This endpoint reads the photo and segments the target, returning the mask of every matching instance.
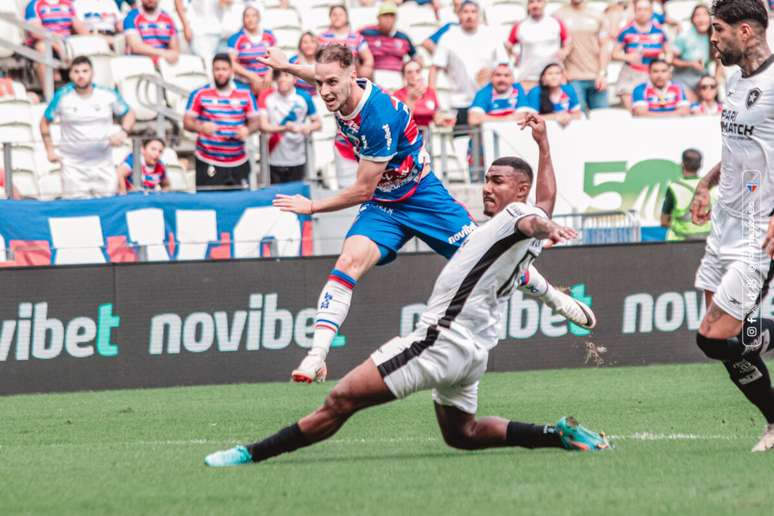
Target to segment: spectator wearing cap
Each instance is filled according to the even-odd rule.
[[[78,199],[114,195],[116,191],[116,174],[111,147],[122,146],[134,124],[136,118],[118,92],[114,89],[95,85],[93,81],[93,67],[88,57],[78,56],[73,61],[70,71],[71,82],[58,90],[49,104],[40,122],[40,131],[49,161],[61,163],[63,198]],[[62,136],[58,150],[54,148],[49,127],[57,118],[60,122]],[[120,132],[112,132],[115,117],[121,120]]]
[[[439,105],[435,90],[428,86],[422,75],[422,66],[416,61],[412,60],[404,63],[402,68],[403,86],[392,94],[410,108],[414,121],[421,128],[425,128],[434,122],[439,125],[445,125],[446,119],[439,113]]]
[[[403,32],[396,29],[396,24],[398,8],[393,2],[385,2],[380,4],[377,16],[377,25],[363,28],[360,33],[366,41],[373,56],[375,70],[382,70],[400,72],[405,61],[414,58],[416,50],[409,36]]]
[[[703,75],[698,83],[699,100],[691,105],[691,114],[696,115],[719,115],[722,111],[722,105],[718,100],[718,82],[716,78],[709,75]]]
[[[520,79],[526,89],[536,84],[544,67],[550,63],[557,62],[562,63],[570,51],[570,39],[564,24],[557,18],[545,15],[545,0],[527,0],[527,17],[514,25],[506,41],[505,45],[509,52],[515,55],[521,71]],[[515,49],[518,44],[521,52],[516,53]]]
[[[586,0],[571,0],[570,4],[559,9],[554,15],[565,25],[571,40],[567,57],[564,62],[569,83],[574,88],[584,110],[603,108],[608,107],[608,101],[606,72],[609,59],[608,45],[609,41],[609,29],[607,20],[601,15],[589,8]]]
[[[165,148],[165,143],[161,138],[153,137],[143,141],[140,152],[141,162],[140,166],[142,190],[149,191],[168,191],[170,186],[165,166],[161,158]],[[134,164],[134,154],[130,152],[123,162],[117,167],[118,185],[118,193],[122,195],[137,189],[134,184],[133,172]]]
[[[632,112],[634,116],[645,117],[676,116],[684,116],[689,115],[689,103],[685,95],[682,85],[672,82],[672,74],[670,65],[664,60],[656,59],[649,64],[649,80],[639,85],[634,89],[632,97]]]
[[[264,92],[259,100],[260,111],[261,131],[269,134],[269,164],[271,184],[304,180],[307,158],[305,143],[312,133],[321,129],[322,124],[311,96],[295,87],[295,77],[289,73],[273,70],[274,87]]]
[[[261,19],[259,10],[255,6],[248,5],[243,12],[243,26],[241,30],[229,37],[227,44],[229,53],[232,57],[235,74],[239,81],[248,85],[257,97],[262,90],[271,87],[271,69],[257,59],[266,56],[269,48],[276,45],[277,41],[271,30],[262,28],[260,24]]]
[[[553,63],[546,66],[542,71],[539,78],[539,84],[530,90],[527,96],[527,106],[525,110],[541,114],[547,120],[556,120],[562,127],[567,126],[570,122],[581,118],[580,104],[574,89],[570,86],[564,83],[564,74],[561,65],[557,63]]]
[[[49,32],[63,38],[76,34],[83,35],[89,32],[87,26],[78,18],[72,0],[30,0],[26,7],[25,18],[27,22],[45,29]],[[27,44],[42,54],[45,50],[44,39],[33,33],[28,33]],[[46,66],[40,63],[35,63],[34,66],[40,85],[45,83]],[[60,43],[54,41],[52,45],[55,56],[62,58],[66,55]],[[13,0],[4,0],[8,2]]]
[[[666,34],[659,25],[652,20],[653,9],[651,0],[635,0],[634,7],[634,20],[619,33],[612,57],[616,60],[623,61],[625,65],[620,72],[617,83],[617,92],[626,108],[631,110],[632,104],[632,92],[637,85],[647,81],[649,64],[656,59],[670,59],[671,57]]]
[[[162,58],[171,64],[176,63],[181,52],[174,21],[171,16],[159,7],[159,0],[141,0],[140,7],[131,10],[124,19],[123,26],[126,37],[127,46],[130,53],[149,57],[156,63]]]
[[[465,0],[459,11],[460,25],[451,27],[440,41],[433,58],[429,79],[429,86],[435,90],[438,73],[445,71],[453,88],[450,95],[450,107],[456,111],[456,128],[467,127],[468,120],[467,112],[477,90],[490,81],[495,64],[508,60],[503,47],[493,31],[480,27],[480,7],[475,1]]]

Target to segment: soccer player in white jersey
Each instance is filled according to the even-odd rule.
[[[400,248],[413,237],[419,238],[444,257],[450,258],[476,226],[465,208],[453,199],[433,172],[429,157],[424,149],[422,135],[418,130],[409,109],[401,102],[367,80],[357,78],[352,53],[348,47],[333,44],[317,50],[315,67],[290,63],[279,49],[273,48],[258,60],[276,70],[286,71],[310,83],[316,83],[321,97],[329,111],[334,112],[339,132],[351,143],[358,157],[358,170],[355,184],[328,198],[313,201],[303,196],[278,195],[273,204],[283,210],[304,214],[335,211],[360,204],[361,208],[345,239],[341,253],[319,297],[312,347],[297,369],[290,374],[295,382],[323,381],[327,371],[325,361],[332,342],[349,311],[353,290],[357,283],[373,266],[386,264],[395,259]],[[539,297],[552,308],[578,325],[593,329],[595,322],[593,313],[587,306],[554,288],[532,266],[519,281],[519,286]]]
[[[520,125],[530,128],[540,150],[535,207],[526,204],[533,178],[531,166],[519,158],[508,157],[495,160],[487,172],[484,193],[485,204],[494,217],[470,235],[460,249],[454,254],[437,279],[427,306],[415,331],[406,337],[398,337],[388,341],[338,383],[319,409],[262,441],[209,454],[204,460],[208,466],[228,466],[258,462],[330,438],[356,411],[404,397],[418,391],[431,389],[437,418],[444,440],[452,447],[468,450],[513,446],[532,448],[551,447],[593,452],[609,447],[604,436],[581,427],[574,418],[562,418],[555,426],[529,424],[496,417],[476,418],[479,380],[486,370],[489,350],[498,344],[498,328],[518,275],[525,271],[540,253],[543,239],[559,242],[575,237],[575,230],[557,225],[549,219],[556,199],[556,184],[544,120],[530,113]]]
[[[733,383],[760,410],[767,422],[763,436],[751,451],[758,452],[774,448],[774,392],[768,370],[760,355],[771,347],[774,321],[755,316],[756,308],[766,294],[774,271],[772,245],[763,250],[773,240],[765,240],[766,226],[774,211],[774,59],[766,40],[767,12],[760,0],[716,0],[713,5],[713,31],[711,42],[725,66],[738,65],[740,69],[729,79],[721,119],[722,147],[721,162],[710,170],[699,183],[691,207],[694,223],[705,223],[711,216],[712,228],[706,244],[705,254],[696,275],[696,287],[704,290],[708,309],[697,332],[697,345],[710,358],[722,361]],[[710,211],[709,189],[717,184],[719,188],[718,202]],[[769,234],[774,239],[774,224]]]

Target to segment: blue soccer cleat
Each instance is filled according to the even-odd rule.
[[[206,456],[204,461],[207,466],[214,467],[222,467],[235,466],[252,463],[252,458],[247,448],[241,445],[239,445],[229,449],[215,452]]]
[[[554,427],[560,436],[563,445],[567,450],[576,451],[598,451],[610,448],[610,445],[603,433],[597,433],[589,430],[581,426],[573,416],[561,418]]]

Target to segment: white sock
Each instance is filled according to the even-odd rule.
[[[521,290],[538,297],[542,297],[546,295],[549,289],[549,283],[539,272],[533,265],[530,265],[527,271],[524,272],[518,279],[517,287]]]
[[[318,308],[316,316],[312,348],[309,354],[319,354],[324,360],[340,327],[346,318],[349,310],[352,294],[352,290],[357,283],[354,279],[342,272],[334,269],[329,276],[318,301]]]

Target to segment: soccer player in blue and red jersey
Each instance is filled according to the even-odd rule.
[[[352,51],[341,45],[331,45],[318,50],[315,68],[290,64],[282,52],[273,48],[263,61],[274,69],[287,71],[310,82],[315,81],[328,111],[334,112],[339,131],[352,143],[359,158],[356,183],[329,198],[314,201],[302,196],[277,195],[273,204],[283,210],[301,214],[335,211],[361,204],[361,209],[344,242],[342,251],[319,298],[312,349],[292,376],[295,381],[306,382],[325,379],[325,360],[332,341],[348,313],[353,289],[359,279],[375,265],[388,263],[395,258],[399,249],[415,235],[448,259],[476,227],[465,208],[453,199],[432,171],[429,157],[423,147],[423,139],[407,107],[366,79],[356,78]],[[579,308],[575,300],[565,295],[562,299],[568,303],[563,314]],[[579,312],[572,321],[588,322],[584,311]],[[538,274],[530,275],[530,281],[536,282]]]
[[[229,53],[235,58],[233,64],[237,78],[249,84],[254,94],[259,95],[261,90],[271,87],[271,70],[256,59],[265,55],[268,48],[276,45],[277,41],[274,35],[270,30],[260,28],[260,12],[255,6],[247,6],[243,13],[243,26],[241,30],[229,37],[227,44]]]
[[[632,99],[632,112],[634,116],[646,117],[663,116],[685,116],[690,114],[690,105],[682,85],[671,82],[671,68],[667,62],[657,58],[649,64],[649,81],[639,85],[634,89]]]
[[[256,99],[249,89],[237,87],[233,80],[233,68],[229,55],[221,53],[213,57],[213,82],[194,91],[189,98],[184,119],[184,129],[198,133],[195,155],[197,189],[211,190],[215,187],[242,187],[246,185],[250,169],[248,157],[245,151],[245,142],[249,136],[259,128],[260,122]]]
[[[25,20],[29,23],[40,26],[61,37],[65,38],[73,34],[79,34],[84,35],[89,33],[88,28],[77,16],[72,0],[30,0],[26,7],[25,14]],[[32,33],[28,33],[27,44],[43,54],[45,49],[43,41]],[[41,84],[45,83],[45,65],[35,63],[34,68]],[[52,46],[56,55],[63,57],[64,53],[61,43],[54,42]]]
[[[159,0],[142,0],[139,8],[131,9],[125,18],[123,26],[126,34],[127,46],[131,53],[150,57],[156,64],[161,57],[171,64],[176,63],[179,57],[180,50],[174,21],[170,15],[158,7]]]

